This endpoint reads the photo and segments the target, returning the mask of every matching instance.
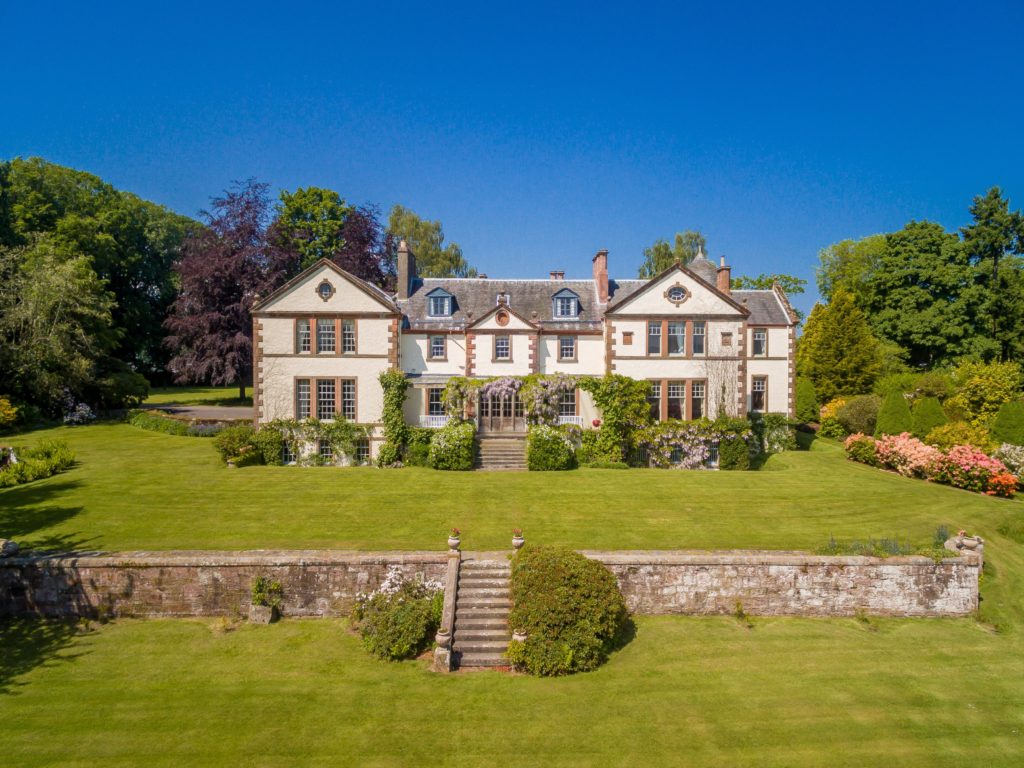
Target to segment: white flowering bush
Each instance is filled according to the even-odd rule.
[[[429,453],[429,462],[431,467],[439,470],[462,471],[472,470],[474,464],[476,431],[472,422],[462,421],[450,421],[445,426],[436,432],[430,444]]]
[[[1001,461],[1009,470],[1013,474],[1020,477],[1024,474],[1024,446],[1015,445],[1007,443],[1003,443],[998,450],[995,457]]]
[[[706,468],[712,456],[712,451],[726,443],[740,447],[742,453],[747,454],[754,437],[747,422],[734,420],[720,422],[667,420],[652,426],[642,431],[639,442],[645,447],[654,466],[661,468],[692,469]]]
[[[68,425],[78,425],[88,423],[95,420],[96,416],[92,410],[86,403],[77,401],[73,394],[65,388],[62,402],[64,414],[63,417],[63,422]]]
[[[443,585],[440,581],[408,579],[398,567],[393,566],[388,568],[383,581],[372,593],[359,595],[352,613],[352,617],[369,652],[380,658],[394,660],[414,657],[429,646],[432,636],[438,628],[442,613],[444,596]]]
[[[575,450],[579,444],[579,428],[569,429],[542,424],[530,426],[527,443],[527,466],[530,471],[553,471],[574,469],[577,465]]]

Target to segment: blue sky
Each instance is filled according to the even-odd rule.
[[[551,268],[584,277],[595,249],[609,248],[612,276],[634,277],[646,244],[689,227],[704,231],[713,257],[726,254],[736,273],[792,272],[812,281],[818,249],[838,240],[898,228],[911,219],[931,218],[951,228],[966,224],[969,199],[998,183],[1017,207],[1024,206],[1024,102],[1021,98],[1023,3],[825,3],[575,4],[209,3],[61,3],[0,1],[5,88],[0,101],[0,157],[36,155],[96,173],[117,186],[191,215],[233,180],[254,176],[278,188],[318,185],[336,189],[351,202],[400,203],[441,222],[474,265],[493,276],[543,277]]]

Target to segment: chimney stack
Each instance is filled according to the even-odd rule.
[[[397,299],[408,299],[411,293],[413,282],[417,279],[415,257],[404,239],[399,242],[397,260]]]
[[[565,275],[564,271],[552,270],[550,273],[550,280],[554,281],[559,280],[563,280]]]
[[[717,287],[719,291],[727,295],[731,295],[731,267],[727,266],[725,256],[721,256],[720,261],[720,265],[717,271]]]
[[[597,290],[599,303],[605,304],[608,302],[609,296],[608,261],[608,252],[605,248],[597,252],[593,259],[593,277]]]

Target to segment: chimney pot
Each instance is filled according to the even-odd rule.
[[[397,270],[397,299],[408,299],[411,293],[413,282],[417,279],[415,257],[404,238],[398,245]]]
[[[719,291],[727,295],[731,295],[731,267],[727,266],[725,256],[720,256],[720,265],[717,271],[717,287]]]
[[[552,270],[550,273],[550,280],[563,280],[565,275],[564,271]]]
[[[593,277],[597,290],[599,302],[603,304],[607,303],[609,298],[608,257],[608,253],[607,249],[600,249],[593,258]]]

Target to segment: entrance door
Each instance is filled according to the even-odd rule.
[[[517,395],[503,396],[492,395],[488,396],[480,395],[477,408],[479,432],[525,432],[527,427],[522,405]]]

